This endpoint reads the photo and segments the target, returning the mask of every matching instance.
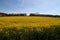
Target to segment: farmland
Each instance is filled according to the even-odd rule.
[[[7,16],[9,17],[0,17],[0,27],[40,27],[45,26],[45,27],[53,25],[60,25],[60,18],[56,17],[57,18],[53,17],[42,17],[30,16],[9,16],[11,17]]]
[[[40,17],[36,16],[7,16],[3,17],[0,17],[0,40],[60,40],[60,18],[56,17],[42,17],[38,16]]]

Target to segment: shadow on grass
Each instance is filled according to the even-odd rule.
[[[44,28],[46,27],[40,28],[29,28],[25,27],[18,29],[14,27],[10,28],[4,28],[1,30],[0,31],[0,40],[60,40],[60,26],[52,26],[49,28]],[[36,30],[39,29],[41,30]]]

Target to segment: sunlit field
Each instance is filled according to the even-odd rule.
[[[42,26],[47,27],[53,25],[60,25],[60,18],[56,17],[57,18],[53,17],[42,17],[30,16],[9,16],[11,17],[7,16],[9,17],[0,17],[0,27],[31,27],[29,28],[34,27],[44,27]]]

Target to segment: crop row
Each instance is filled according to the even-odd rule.
[[[25,27],[20,28],[12,27],[10,28],[6,27],[4,28],[0,28],[0,40],[60,40],[60,26],[50,26],[50,28],[44,27],[37,28],[35,27],[31,28]]]

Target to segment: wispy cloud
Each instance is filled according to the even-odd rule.
[[[20,3],[20,7],[24,7],[23,6],[26,0],[18,0]]]
[[[44,13],[49,14],[60,14],[60,0],[0,0],[0,11],[11,12],[28,12],[26,13],[34,12],[38,12],[42,13],[46,14]]]

